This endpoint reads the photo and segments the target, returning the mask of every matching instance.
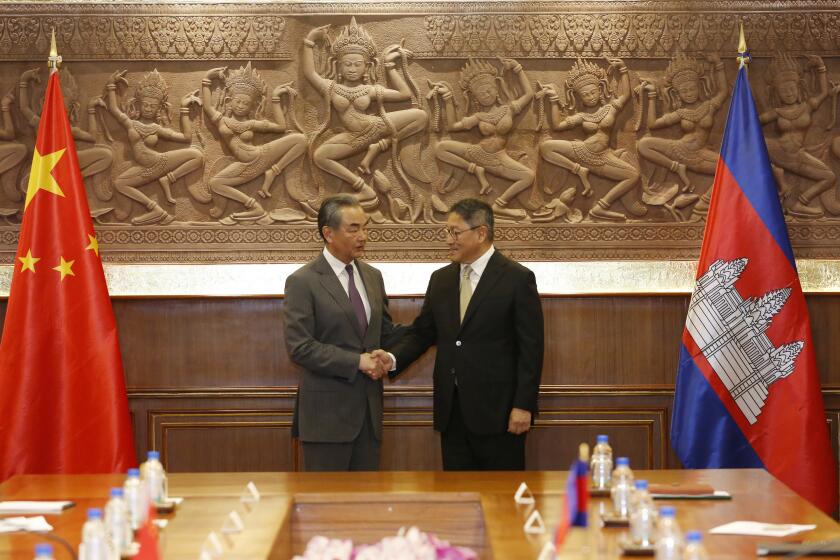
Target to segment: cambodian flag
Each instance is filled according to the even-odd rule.
[[[685,468],[763,468],[827,513],[837,507],[837,483],[809,323],[809,317],[744,63],[737,76],[717,167],[697,275],[682,340],[670,440]]]
[[[570,527],[587,527],[587,513],[589,498],[589,482],[587,461],[579,458],[574,461],[570,468],[566,484],[566,492],[559,522],[555,534],[555,544],[557,551],[565,539]]]

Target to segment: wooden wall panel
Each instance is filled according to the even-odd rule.
[[[299,448],[290,431],[297,373],[283,346],[282,298],[230,299],[115,299],[114,305],[120,336],[138,455],[153,447],[161,450],[167,468],[174,471],[291,470],[301,467]],[[593,441],[598,433],[609,433],[617,455],[628,455],[635,466],[646,468],[679,467],[668,440],[678,350],[689,297],[644,295],[615,297],[544,297],[547,348],[537,424],[527,443],[528,469],[566,469],[580,441]],[[431,371],[434,358],[433,348],[396,381],[386,382],[385,433],[382,450],[382,468],[398,470],[440,469],[439,439],[431,426]],[[840,345],[835,344],[840,328],[840,295],[810,295],[808,299],[834,453],[840,449]],[[410,322],[420,309],[422,298],[392,299],[392,314],[397,322]],[[0,301],[0,318],[5,314],[5,301]]]
[[[231,472],[258,471],[279,471],[296,470],[298,455],[295,442],[291,436],[292,414],[287,411],[278,414],[268,410],[161,410],[150,412],[148,416],[151,436],[150,446],[160,450],[168,470],[176,472],[212,471]]]

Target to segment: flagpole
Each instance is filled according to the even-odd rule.
[[[50,75],[58,70],[62,61],[62,57],[58,55],[57,50],[55,34],[54,27],[51,33],[51,40],[50,51],[47,64],[50,69]]]
[[[747,47],[744,32],[743,22],[739,22],[739,33],[738,54],[737,59],[739,63],[739,69],[747,66],[751,61],[751,56]]]

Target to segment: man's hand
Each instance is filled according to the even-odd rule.
[[[372,351],[372,355],[377,361],[383,370],[383,375],[393,369],[394,365],[393,361],[390,354],[384,350],[380,349]]]
[[[370,353],[365,353],[360,355],[359,366],[359,370],[363,372],[373,380],[377,380],[381,379],[385,372],[382,367],[381,363]]]
[[[508,432],[517,435],[527,432],[530,428],[531,422],[531,412],[523,409],[513,408],[510,414],[509,421]]]

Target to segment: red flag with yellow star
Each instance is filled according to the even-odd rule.
[[[61,91],[58,72],[53,72],[49,79],[34,151],[0,352],[0,480],[23,473],[99,473],[123,471],[136,463],[133,439],[116,326],[69,123]]]

